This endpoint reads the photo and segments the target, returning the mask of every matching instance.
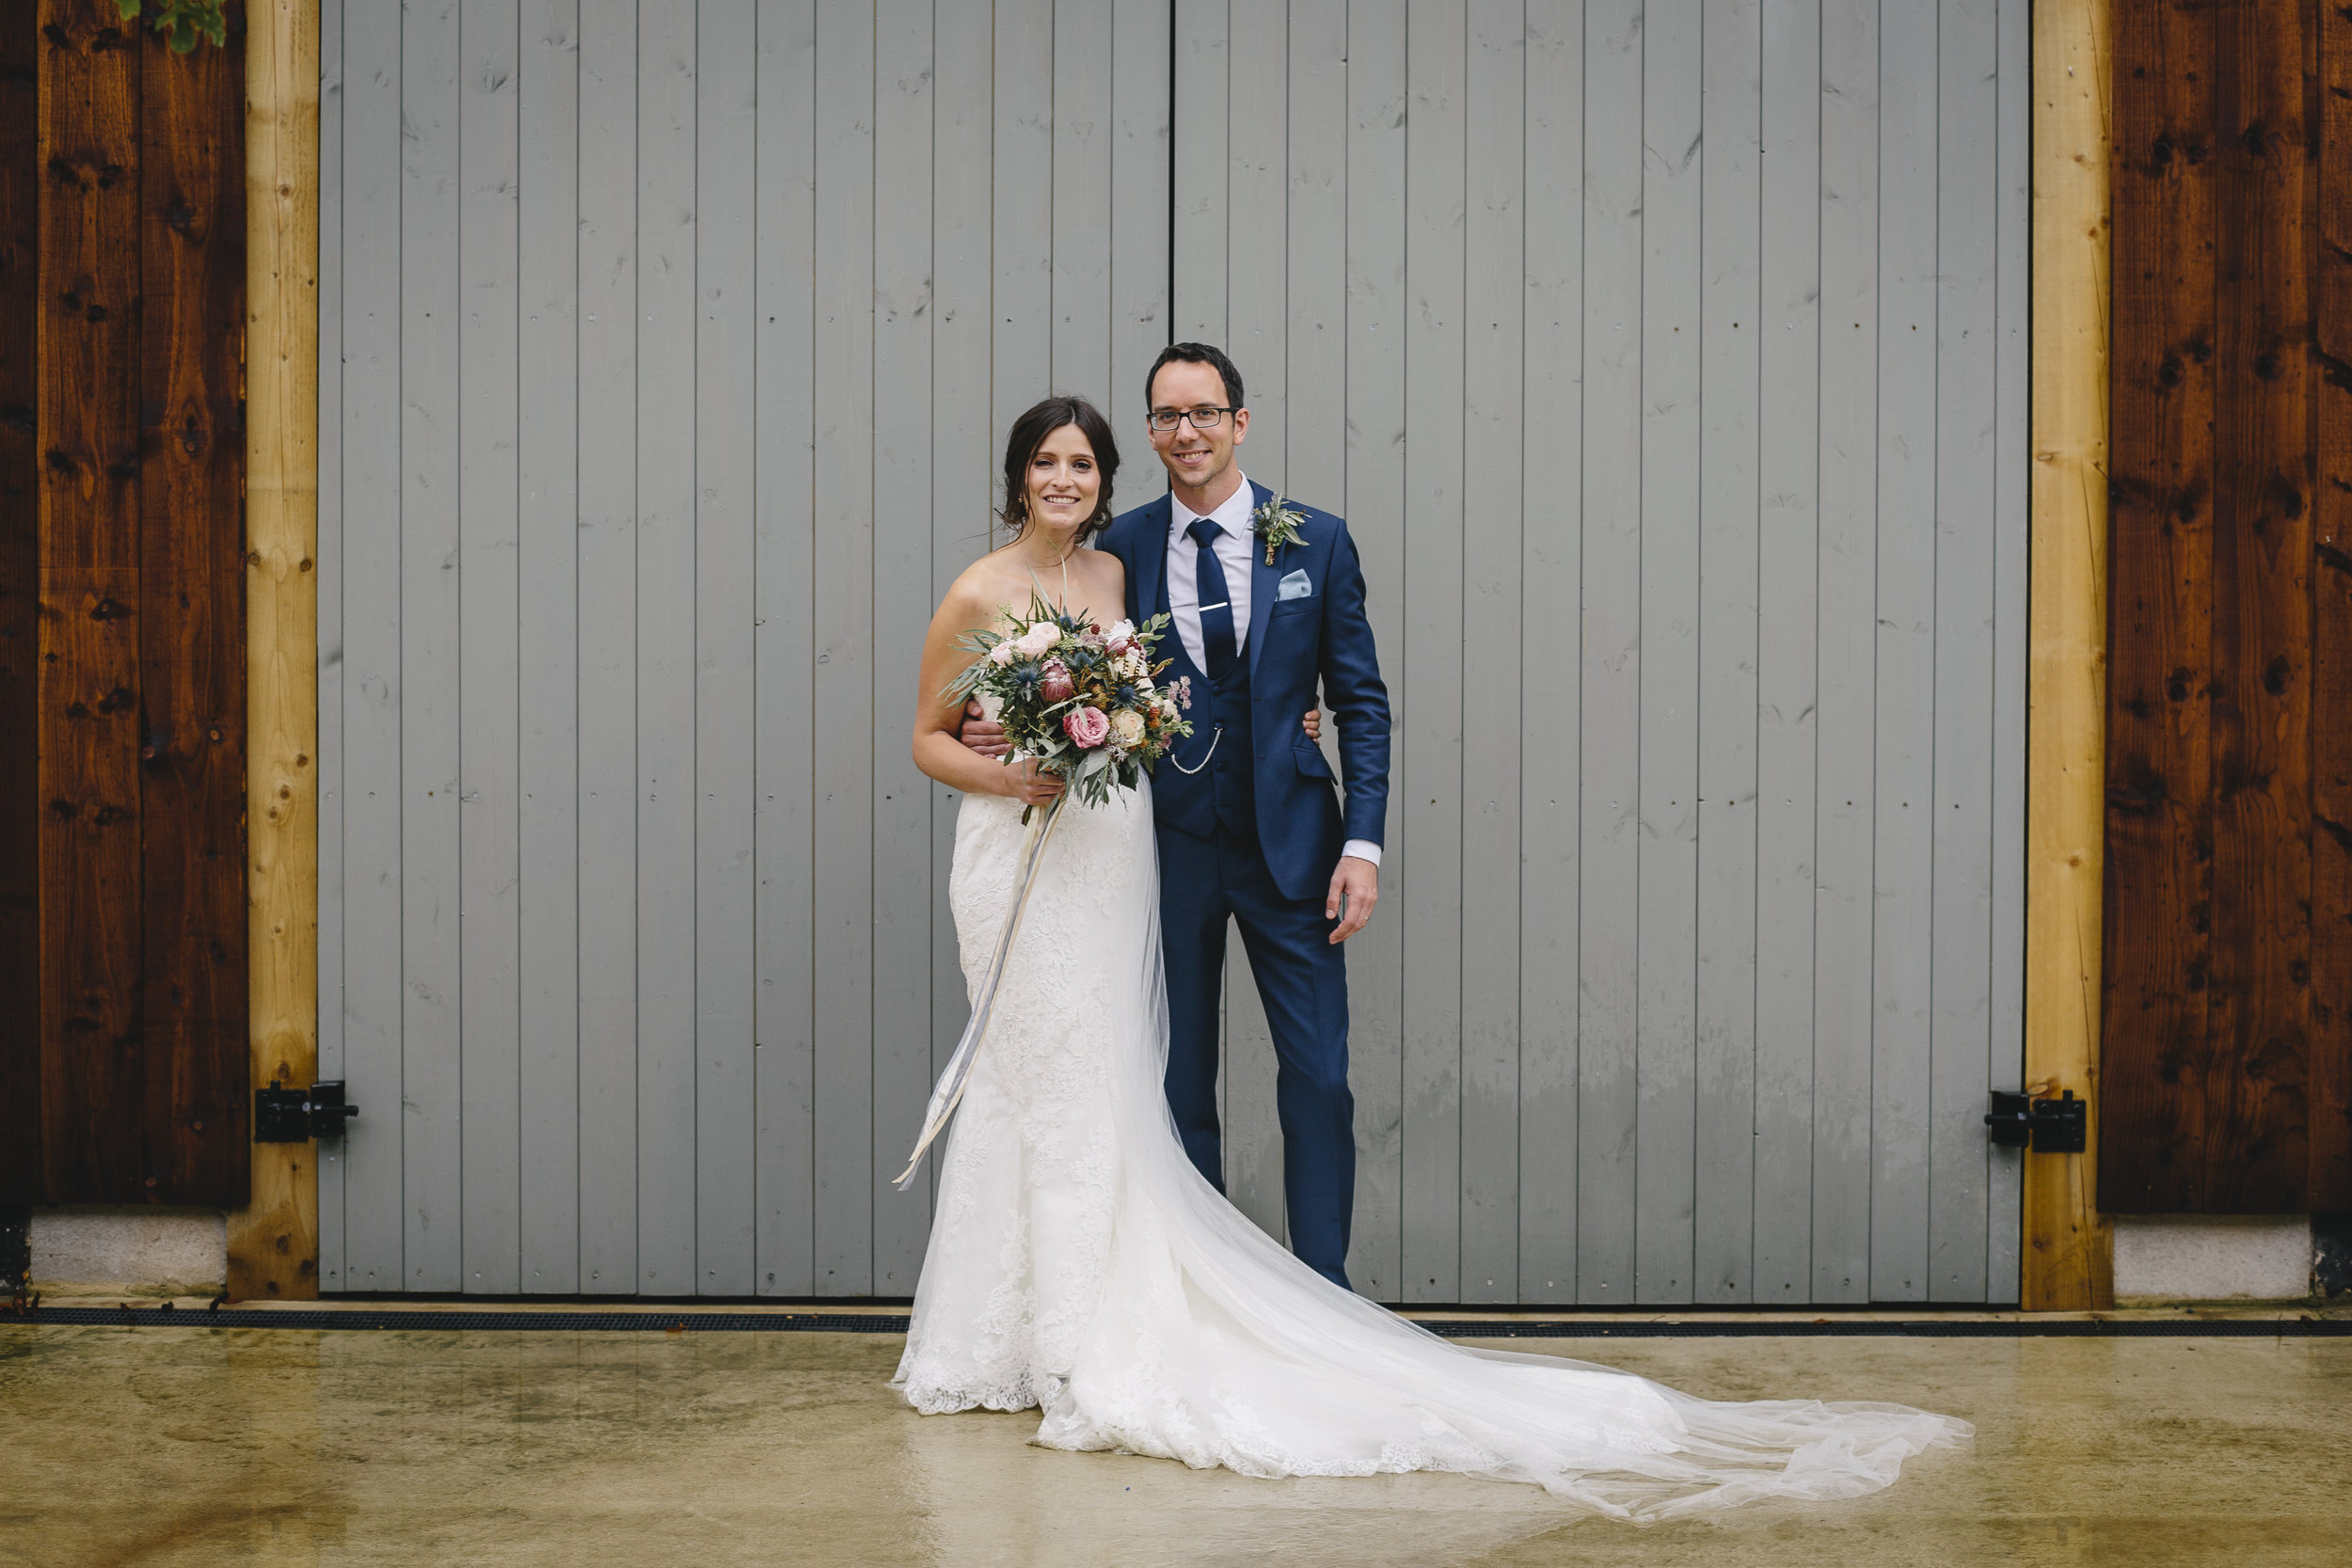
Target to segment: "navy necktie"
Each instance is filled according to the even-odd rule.
[[[1236,655],[1234,624],[1225,574],[1212,545],[1225,531],[1214,520],[1197,517],[1186,530],[1198,546],[1196,578],[1197,598],[1208,676],[1213,680],[1222,679],[1233,664]]]

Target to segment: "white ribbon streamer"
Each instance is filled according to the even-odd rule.
[[[924,1125],[905,1170],[895,1181],[898,1191],[908,1190],[926,1150],[943,1131],[961,1100],[992,1015],[993,1004],[1046,845],[1073,791],[1066,789],[1052,800],[1041,818],[1033,819],[1023,852],[1016,887],[991,962],[975,999],[972,1016],[928,1103]]]

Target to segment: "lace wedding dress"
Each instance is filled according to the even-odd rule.
[[[1182,1150],[1162,1094],[1166,1030],[1149,784],[1091,810],[1073,801],[1050,842],[942,1164],[935,1220],[896,1386],[919,1412],[1041,1409],[1036,1443],[1059,1449],[1135,1451],[1262,1477],[1441,1470],[1531,1483],[1613,1515],[1645,1521],[1769,1497],[1843,1498],[1883,1488],[1921,1449],[1967,1441],[1967,1423],[1891,1404],[1708,1402],[1607,1367],[1455,1346],[1324,1280],[1256,1227],[1199,1175]],[[977,985],[994,949],[1025,835],[1017,801],[972,796],[961,806],[950,893],[968,982]]]

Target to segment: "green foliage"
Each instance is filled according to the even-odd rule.
[[[174,53],[190,53],[200,37],[216,46],[225,46],[227,39],[225,0],[117,0],[120,17],[127,22],[138,21],[144,12],[151,13],[151,27],[165,37]]]

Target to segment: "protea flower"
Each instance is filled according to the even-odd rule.
[[[1068,702],[1075,693],[1075,688],[1069,670],[1060,658],[1054,658],[1046,660],[1041,669],[1041,694],[1048,703]]]

